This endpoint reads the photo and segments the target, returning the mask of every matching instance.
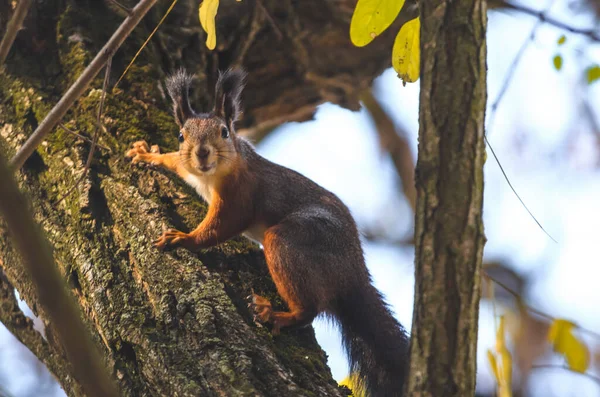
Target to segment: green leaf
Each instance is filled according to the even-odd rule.
[[[563,60],[561,55],[556,55],[553,59],[553,63],[556,70],[559,71],[561,70],[563,64]]]
[[[353,14],[350,26],[350,38],[353,44],[358,47],[363,47],[371,42],[391,25],[398,15],[405,1],[403,0],[359,0]]]
[[[561,35],[557,42],[559,46],[565,44],[566,40],[566,36],[565,35]]]
[[[586,75],[588,84],[591,84],[600,79],[600,65],[592,65],[586,69]]]

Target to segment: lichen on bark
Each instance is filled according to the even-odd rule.
[[[252,127],[310,118],[318,104],[329,100],[351,108],[358,108],[358,95],[388,64],[393,34],[383,35],[368,50],[352,48],[347,35],[353,0],[305,1],[302,6],[290,1],[263,1],[264,10],[252,2],[223,4],[218,13],[219,50],[211,53],[203,47],[204,36],[197,22],[197,0],[181,0],[119,86],[107,95],[100,142],[107,149],[97,149],[89,172],[71,195],[57,202],[81,176],[90,145],[57,127],[45,140],[18,176],[21,188],[30,196],[33,212],[54,248],[55,260],[80,307],[82,315],[123,396],[264,396],[337,396],[341,395],[326,363],[326,355],[317,344],[311,327],[272,337],[267,328],[255,326],[245,298],[253,288],[282,307],[258,247],[240,238],[197,254],[180,250],[167,254],[156,251],[150,243],[168,226],[190,231],[203,218],[206,208],[193,191],[173,176],[154,169],[132,166],[122,156],[129,144],[142,138],[168,149],[175,149],[177,132],[162,85],[165,74],[182,65],[197,74],[193,96],[195,108],[206,110],[210,105],[217,70],[235,64],[245,66],[250,76],[245,96],[246,111],[240,127]],[[20,32],[0,79],[0,149],[12,156],[120,23],[122,17],[103,2],[92,0],[53,1],[39,0],[34,2],[24,30]],[[83,394],[53,333],[53,326],[46,321],[47,343],[20,338],[48,366],[70,397]],[[0,226],[0,269],[36,314],[46,317],[4,229]],[[101,83],[100,76],[62,121],[70,129],[89,137],[94,135]],[[160,3],[113,57],[113,83],[169,5]],[[8,0],[0,0],[0,9],[9,9]],[[129,6],[136,2],[120,0]]]

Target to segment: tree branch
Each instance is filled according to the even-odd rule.
[[[96,130],[92,139],[89,153],[81,176],[75,183],[72,188],[62,195],[60,199],[55,203],[58,204],[65,198],[70,195],[72,191],[76,189],[83,180],[84,180],[91,165],[94,153],[101,130],[103,130],[102,119],[106,94],[109,81],[112,63],[112,57],[109,58],[105,67],[105,74],[100,101],[98,107],[96,123]]]
[[[17,170],[21,168],[27,159],[36,149],[46,135],[52,130],[74,103],[83,93],[102,68],[129,35],[143,17],[156,2],[158,0],[140,0],[129,16],[122,23],[109,40],[75,82],[48,114],[13,158],[10,164],[12,170]]]
[[[19,30],[20,30],[23,22],[28,12],[32,0],[20,0],[10,21],[7,26],[7,29],[4,37],[0,43],[0,67],[3,65],[15,39]]]
[[[388,115],[374,96],[370,88],[364,91],[360,98],[375,123],[381,146],[387,150],[391,157],[397,173],[401,180],[403,192],[414,214],[416,207],[416,192],[414,178],[414,159],[406,138],[405,134],[399,133]]]
[[[114,386],[107,375],[99,356],[80,317],[80,314],[69,295],[56,268],[51,248],[31,216],[27,200],[19,191],[10,171],[6,166],[3,157],[0,153],[0,185],[1,189],[0,212],[5,220],[14,242],[21,255],[24,266],[28,272],[40,301],[44,307],[72,365],[75,378],[81,382],[88,396],[109,397],[117,395]]]
[[[32,320],[25,316],[19,307],[14,291],[14,288],[5,275],[2,270],[3,263],[0,258],[0,322],[4,324],[9,331],[43,363],[61,382],[63,386],[72,392],[81,392],[80,388],[69,375],[70,365],[62,354],[58,354],[34,327]]]
[[[49,356],[49,351],[48,346],[39,332],[33,328],[33,321],[24,315],[19,306],[14,292],[14,288],[0,267],[0,320],[13,335],[22,343],[35,353],[34,354],[41,359]],[[3,264],[0,259],[0,266]]]
[[[586,36],[591,40],[596,42],[600,42],[600,33],[597,29],[591,28],[587,29],[575,27],[546,15],[546,11],[538,11],[530,8],[523,5],[506,2],[502,2],[502,7],[517,11],[534,17],[543,22],[554,26],[560,29],[576,34]]]
[[[507,285],[492,277],[484,270],[484,277],[486,277],[502,288],[511,295],[518,301],[520,306],[530,312],[551,322],[555,321],[556,318],[546,313],[525,304],[520,294],[509,287]],[[587,334],[599,340],[600,340],[600,333],[595,332],[591,330],[576,325],[575,327],[582,332]]]
[[[83,140],[89,143],[93,143],[93,140],[76,132],[71,130],[61,123],[57,125],[66,132]],[[105,146],[98,143],[96,143],[96,146],[100,148],[109,152],[111,152],[111,149]]]

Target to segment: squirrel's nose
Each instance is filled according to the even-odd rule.
[[[209,148],[205,147],[207,146],[202,146],[201,148],[197,150],[197,155],[200,159],[204,160],[205,159],[209,156],[210,152]]]

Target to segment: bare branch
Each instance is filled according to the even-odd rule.
[[[99,355],[90,339],[88,331],[82,321],[79,312],[67,291],[55,264],[51,248],[32,216],[26,198],[20,192],[1,153],[0,155],[0,196],[0,211],[12,236],[14,243],[21,255],[23,264],[31,279],[40,302],[44,308],[73,368],[75,378],[80,381],[89,396],[108,397],[117,396],[116,389],[107,374]]]
[[[264,14],[276,35],[278,39],[279,40],[283,40],[284,36],[281,30],[270,14],[268,10],[263,5],[261,0],[256,0],[257,7],[260,8],[262,13]]]
[[[109,0],[109,2],[115,5],[121,10],[125,12],[126,14],[130,15],[132,12],[133,11],[129,8],[125,6],[116,0]]]
[[[538,316],[546,319],[551,322],[555,320],[555,317],[541,311],[523,303],[523,299],[520,294],[509,287],[507,285],[492,277],[484,270],[484,277],[486,277],[502,288],[507,292],[515,297],[519,301],[521,306],[528,311]],[[587,334],[599,340],[600,340],[600,333],[595,332],[591,330],[576,325],[576,328],[582,332]]]
[[[414,213],[416,206],[416,193],[414,177],[414,159],[406,138],[406,134],[399,133],[388,115],[376,99],[370,89],[364,91],[360,98],[374,121],[381,145],[387,150],[391,157],[397,173],[401,180],[403,192]]]
[[[8,279],[2,271],[3,263],[0,258],[0,320],[13,335],[40,360],[57,379],[59,379],[63,387],[73,393],[73,395],[82,395],[81,386],[71,377],[71,364],[67,361],[62,352],[58,351],[55,346],[45,340],[42,336],[34,327],[33,321],[24,315],[19,306],[14,291],[15,289]],[[4,396],[1,387],[0,389],[0,396]]]
[[[500,161],[489,141],[487,138],[487,135],[484,135],[484,139],[501,171],[502,174],[507,182],[508,185],[522,205],[531,217],[539,227],[554,243],[558,243],[541,224],[538,220],[529,209],[516,190],[513,186],[504,169],[500,162]]]
[[[15,39],[19,30],[21,29],[23,22],[28,12],[29,8],[31,4],[31,0],[20,0],[10,21],[7,26],[5,35],[0,43],[0,67],[3,65]]]
[[[513,186],[497,156],[487,137],[491,134],[493,127],[497,110],[502,99],[508,88],[518,64],[529,45],[534,39],[538,28],[541,26],[544,20],[540,18],[540,19],[533,27],[528,37],[524,42],[517,53],[510,66],[507,74],[504,79],[502,86],[494,102],[492,103],[484,139],[501,171],[508,185],[527,212],[540,228],[553,242],[558,243],[545,229],[529,209]],[[538,13],[545,17],[545,15],[555,2],[555,0],[552,0],[544,12]]]
[[[65,198],[69,196],[79,185],[85,178],[90,167],[100,133],[103,128],[101,120],[102,114],[103,114],[105,98],[109,80],[112,62],[112,58],[109,58],[105,68],[105,74],[101,96],[98,108],[95,133],[92,140],[90,150],[81,176],[69,190],[58,200],[56,204],[60,203]]]
[[[36,149],[43,139],[56,125],[68,110],[83,93],[105,64],[112,56],[151,7],[155,4],[157,0],[140,0],[129,16],[122,23],[109,40],[75,82],[54,107],[12,159],[10,165],[13,171],[21,168],[27,159]]]
[[[36,356],[40,357],[49,356],[49,351],[48,346],[38,331],[34,329],[33,321],[24,315],[19,306],[14,292],[14,288],[0,267],[0,320],[13,335],[22,343],[35,353]],[[0,265],[3,263],[0,259]]]
[[[59,123],[58,126],[66,132],[75,136],[89,143],[93,143],[93,140],[74,131],[66,127],[63,123]],[[98,143],[96,143],[96,146],[104,150],[111,152],[111,149],[105,146]]]
[[[164,21],[174,7],[178,0],[174,0],[170,6],[165,13],[157,25],[144,42],[132,59],[124,71],[115,84],[113,89],[117,87],[120,82],[124,77],[134,63],[137,58],[142,51]]]
[[[518,65],[526,50],[533,41],[539,27],[544,23],[540,19],[532,28],[528,37],[522,44],[512,61],[496,98],[492,104],[490,113],[488,117],[488,125],[486,129],[486,135],[491,135],[490,131],[492,130],[494,123],[496,113],[500,103],[504,96],[511,82]],[[545,15],[554,4],[556,0],[552,0],[542,14]],[[509,3],[502,3],[507,5]]]
[[[530,8],[523,5],[506,2],[502,2],[501,6],[513,10],[535,17],[540,21],[554,26],[560,29],[576,34],[586,36],[591,40],[596,42],[600,42],[600,31],[596,28],[590,28],[588,29],[576,27],[555,19],[546,15],[546,11],[538,11]]]

